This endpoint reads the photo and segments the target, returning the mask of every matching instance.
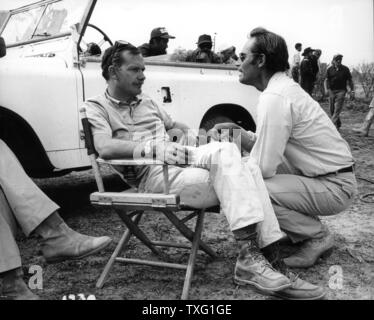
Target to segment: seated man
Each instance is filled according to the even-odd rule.
[[[243,49],[241,56],[243,62],[239,68],[241,83],[254,86],[263,93],[259,97],[257,127],[256,134],[248,132],[234,124],[220,124],[215,126],[217,130],[224,128],[236,128],[241,131],[241,148],[250,152],[250,156],[259,165],[276,214],[281,228],[294,243],[303,242],[299,252],[283,260],[290,267],[309,267],[315,264],[319,257],[334,246],[333,238],[317,216],[334,215],[348,208],[354,197],[357,187],[354,172],[354,161],[348,144],[341,136],[330,119],[317,102],[310,97],[298,84],[288,77],[285,73],[289,67],[287,46],[285,40],[277,34],[258,27],[252,31]]]
[[[187,150],[192,165],[186,166],[170,165],[169,170],[170,192],[179,194],[183,203],[196,208],[204,208],[220,204],[237,241],[240,252],[235,266],[235,281],[240,284],[252,285],[266,293],[276,293],[285,297],[298,298],[321,298],[324,294],[324,290],[299,279],[291,281],[284,275],[273,269],[260,250],[261,247],[268,256],[278,248],[274,245],[282,236],[280,229],[258,167],[250,159],[242,164],[240,152],[234,144],[215,142],[198,147],[188,147],[170,141],[166,130],[189,130],[186,126],[171,119],[169,115],[150,98],[140,92],[145,79],[144,72],[145,68],[143,59],[138,49],[130,44],[123,42],[117,42],[105,51],[102,62],[102,74],[108,85],[107,90],[102,94],[88,100],[85,104],[88,118],[92,126],[95,148],[103,159],[135,158],[143,154],[151,159],[155,154],[157,159],[173,164],[185,164],[185,155]],[[163,191],[163,176],[161,166],[145,166],[122,172],[128,183],[134,184],[142,191],[158,193]]]
[[[14,239],[18,224],[27,236],[33,233],[40,235],[43,239],[42,252],[47,262],[52,263],[70,259],[79,259],[95,253],[104,248],[112,241],[109,237],[91,237],[75,232],[66,225],[58,213],[59,207],[42,192],[25,173],[17,158],[4,142],[0,138],[0,275],[3,279],[1,298],[6,299],[29,300],[39,299],[36,295],[32,293],[22,279],[22,265],[19,250]]]

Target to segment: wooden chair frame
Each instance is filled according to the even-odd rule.
[[[205,243],[201,239],[205,214],[205,209],[197,209],[189,208],[180,203],[179,195],[169,194],[168,165],[160,161],[151,159],[131,160],[105,160],[98,158],[94,147],[93,138],[89,121],[88,121],[85,108],[80,110],[86,146],[95,177],[99,192],[95,192],[90,195],[90,200],[93,205],[112,207],[127,227],[127,229],[124,233],[103,270],[96,284],[96,287],[102,288],[115,262],[121,262],[129,264],[135,264],[186,270],[181,299],[188,299],[190,288],[198,250],[202,250],[213,258],[217,257],[216,253]],[[106,192],[104,186],[99,167],[100,164],[106,164],[119,166],[140,165],[160,165],[163,167],[164,189],[164,194],[128,192]],[[182,235],[192,243],[191,245],[181,243],[158,241],[152,241],[147,236],[139,227],[139,223],[145,211],[149,210],[161,212]],[[156,255],[162,259],[163,253],[156,247],[170,247],[186,249],[190,249],[189,259],[187,264],[170,263],[159,261],[119,257],[132,236],[136,237]],[[194,211],[183,219],[178,218],[175,213],[182,210]],[[187,227],[185,223],[195,217],[197,217],[194,231]]]

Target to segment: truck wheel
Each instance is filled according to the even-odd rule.
[[[203,122],[201,127],[207,132],[208,131],[213,128],[216,124],[229,122],[236,123],[232,119],[226,116],[222,115],[216,115],[218,116],[213,116],[213,117]]]

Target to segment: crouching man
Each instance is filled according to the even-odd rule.
[[[332,122],[317,102],[310,97],[301,87],[286,75],[288,64],[288,53],[285,40],[277,34],[258,27],[251,32],[241,54],[243,62],[239,68],[241,83],[255,86],[261,93],[258,106],[257,133],[248,132],[234,124],[218,124],[214,129],[235,128],[241,131],[241,147],[250,153],[250,157],[259,165],[277,217],[281,228],[294,243],[302,242],[301,249],[295,254],[283,260],[288,267],[306,268],[315,264],[318,258],[333,247],[334,243],[333,237],[318,217],[338,214],[350,206],[357,189],[357,185],[354,173],[354,161],[347,142],[342,138]]]
[[[112,241],[109,237],[92,237],[81,234],[69,228],[58,214],[59,207],[46,196],[33,182],[26,174],[17,158],[4,142],[0,138],[0,276],[3,280],[1,298],[12,300],[38,300],[38,296],[31,292],[23,280],[22,265],[19,249],[15,241],[15,236],[18,224],[28,237],[32,232],[42,237],[42,253],[47,263],[55,263],[70,259],[79,259],[95,253],[104,248]]]
[[[290,279],[272,267],[264,255],[269,255],[278,248],[273,245],[281,239],[282,235],[258,166],[250,159],[242,163],[241,155],[235,144],[214,142],[198,147],[188,147],[170,141],[167,131],[179,129],[186,132],[188,127],[172,120],[169,115],[141,90],[145,79],[144,72],[145,68],[143,59],[138,49],[127,42],[116,42],[113,46],[107,49],[102,59],[102,74],[108,85],[107,89],[103,94],[89,99],[85,104],[88,118],[92,126],[95,148],[103,159],[134,158],[134,155],[142,153],[151,158],[154,153],[158,159],[174,165],[169,165],[170,192],[180,195],[181,201],[187,205],[196,208],[206,208],[220,204],[238,244],[239,254],[236,264],[234,279],[239,284],[253,286],[265,293],[276,294],[286,298],[299,298],[316,299],[324,296],[323,289],[296,278]],[[143,191],[154,193],[163,192],[163,177],[161,165],[136,168],[122,173],[127,182]],[[190,165],[180,166],[176,164],[184,164],[186,151],[188,151]]]

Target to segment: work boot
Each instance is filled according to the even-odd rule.
[[[288,268],[280,257],[279,250],[279,242],[276,242],[262,249],[263,254],[271,264],[273,268],[286,275],[290,279],[291,283],[290,287],[280,291],[272,293],[272,295],[282,299],[291,300],[317,300],[322,299],[325,295],[325,291],[320,287],[303,280],[293,273],[289,272]]]
[[[320,257],[327,254],[332,249],[334,245],[334,241],[333,236],[326,228],[324,234],[321,238],[313,238],[305,241],[301,247],[295,254],[283,259],[284,263],[289,267],[296,268],[307,268],[313,266]]]
[[[242,246],[235,266],[234,279],[235,282],[240,285],[251,285],[264,292],[269,293],[282,290],[291,286],[290,280],[285,276],[275,270],[265,258],[261,252],[255,240],[250,240]]]
[[[13,270],[3,273],[3,279],[2,292],[0,296],[0,300],[40,300],[40,298],[31,291],[26,284],[23,279],[23,273],[21,267]]]
[[[370,127],[373,122],[374,118],[374,108],[370,108],[370,109],[367,115],[361,128],[357,129],[353,129],[353,131],[361,136],[367,137],[369,134]]]
[[[47,263],[55,263],[67,260],[74,260],[83,258],[95,253],[96,253],[109,245],[112,240],[108,237],[93,237],[81,234],[69,228],[57,213],[55,213],[44,221],[36,230],[36,232],[43,237],[42,252]]]
[[[300,278],[296,275],[290,272],[287,275],[291,281],[291,286],[283,290],[272,293],[273,296],[283,299],[288,300],[318,300],[323,299],[326,293],[323,288],[312,284]]]

